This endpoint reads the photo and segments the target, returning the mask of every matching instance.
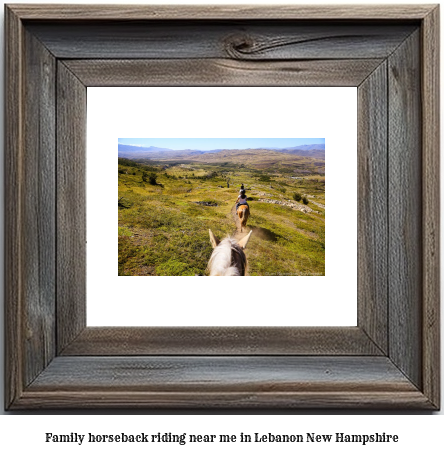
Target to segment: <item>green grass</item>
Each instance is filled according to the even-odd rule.
[[[119,227],[118,230],[118,236],[132,236],[133,233],[128,229],[125,227]]]
[[[313,201],[325,204],[324,176],[313,176],[296,181],[290,178],[291,170],[286,174],[279,168],[279,176],[273,170],[273,179],[269,182],[261,176],[269,177],[266,167],[259,171],[255,166],[234,167],[224,164],[189,164],[185,166],[175,165],[163,170],[161,166],[139,165],[132,166],[131,161],[119,161],[119,199],[126,204],[119,206],[119,275],[153,275],[176,276],[206,274],[206,267],[212,251],[208,234],[209,228],[220,238],[234,233],[235,225],[231,211],[238,194],[239,185],[244,182],[248,196],[253,197],[247,229],[253,227],[253,234],[246,250],[249,266],[249,275],[323,275],[325,271],[325,220],[323,210],[310,202],[309,206],[320,213],[304,213],[285,206],[259,202],[262,192],[274,199],[290,200],[295,192],[314,196]],[[157,185],[151,185],[141,179],[146,169],[157,174]],[[196,203],[203,201],[214,203],[218,206],[205,206]],[[227,174],[230,179],[230,189],[226,184]]]

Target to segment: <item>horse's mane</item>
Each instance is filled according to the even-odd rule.
[[[225,238],[220,242],[218,246],[214,249],[208,264],[208,269],[211,276],[243,276],[246,274],[247,260],[244,251],[234,238]]]

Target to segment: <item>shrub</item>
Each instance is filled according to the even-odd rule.
[[[308,205],[309,201],[305,195],[302,199],[303,204]]]
[[[118,199],[118,207],[120,208],[127,209],[131,207],[132,205],[132,203],[122,197]]]
[[[147,182],[151,185],[158,185],[157,182],[157,176],[155,172],[147,173],[145,170],[142,175],[142,180],[143,182]]]
[[[294,200],[299,202],[300,200],[301,202],[302,197],[300,193],[297,192],[293,194],[293,198]]]
[[[156,173],[152,173],[154,172],[150,173],[148,177],[149,181],[150,184],[153,185],[157,185],[157,180],[156,182],[157,177]]]
[[[139,167],[140,165],[132,160],[124,158],[120,158],[119,156],[118,160],[118,164],[126,166],[130,166]]]

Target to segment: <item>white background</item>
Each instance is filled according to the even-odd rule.
[[[357,89],[353,87],[328,88],[262,87],[197,87],[99,88],[93,87],[88,89],[87,200],[87,326],[357,326],[357,208]],[[282,277],[118,277],[117,272],[117,138],[132,138],[223,138],[285,138],[326,138],[326,276]],[[240,302],[235,292],[241,281],[248,289],[248,297]],[[220,236],[217,225],[212,230]]]
[[[395,413],[385,414],[356,413],[354,417],[347,414],[335,415],[327,414],[312,416],[296,411],[290,411],[286,414],[270,415],[256,411],[257,416],[246,415],[214,416],[198,415],[184,416],[174,413],[159,416],[153,412],[144,412],[140,415],[122,416],[115,415],[107,416],[78,416],[73,413],[62,416],[55,416],[48,414],[41,416],[27,416],[5,413],[0,420],[0,449],[5,452],[59,455],[62,451],[66,454],[97,454],[97,448],[93,447],[85,448],[73,446],[49,446],[43,442],[45,432],[69,433],[74,432],[141,432],[147,429],[163,432],[181,430],[188,433],[209,432],[214,429],[221,433],[249,432],[246,427],[253,432],[317,432],[321,433],[342,432],[352,433],[382,431],[400,434],[401,442],[398,446],[350,446],[280,447],[266,445],[260,448],[250,447],[260,454],[267,454],[279,451],[279,454],[296,454],[302,450],[304,454],[325,454],[326,450],[332,455],[357,454],[372,454],[386,455],[419,453],[436,455],[443,451],[442,431],[444,423],[443,412],[437,412],[430,417],[420,413],[401,417]],[[183,448],[166,446],[163,450],[143,447],[139,450],[129,447],[107,446],[106,451],[116,455],[129,450],[134,454],[180,454],[180,451],[192,451],[193,455],[203,453],[208,454],[208,447],[203,446]],[[223,444],[209,448],[214,454],[225,454],[238,450],[239,446],[226,448]],[[0,350],[0,399],[3,404],[3,350]],[[200,2],[196,0],[189,3],[240,3],[236,1]],[[311,0],[311,4],[336,3],[326,0]],[[430,2],[401,0],[392,3],[428,3]],[[4,340],[3,325],[0,324],[0,344]],[[265,2],[243,0],[242,3],[260,4]],[[3,205],[3,187],[0,186],[0,204]],[[3,123],[0,123],[0,131],[3,138]],[[341,4],[358,2],[341,0]],[[382,3],[378,1],[366,0],[366,3]],[[151,3],[166,3],[168,2],[152,0]],[[97,0],[93,3],[112,3]],[[283,0],[279,3],[297,3]],[[0,238],[1,246],[3,252],[3,238]],[[444,328],[442,311],[441,327]],[[4,313],[0,312],[1,324]],[[4,160],[0,160],[1,168]],[[1,273],[0,280],[5,276]],[[444,353],[444,346],[440,353]],[[3,71],[1,77],[3,83]]]

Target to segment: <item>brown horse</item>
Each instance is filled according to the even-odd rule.
[[[209,229],[210,240],[214,250],[213,251],[208,264],[209,276],[245,276],[247,269],[247,260],[244,251],[251,235],[252,231],[238,242],[233,238],[228,237],[220,241]]]
[[[249,207],[248,205],[240,205],[237,210],[237,214],[240,220],[241,230],[241,232],[243,232],[243,228],[245,228],[247,223],[248,218],[250,214]]]

